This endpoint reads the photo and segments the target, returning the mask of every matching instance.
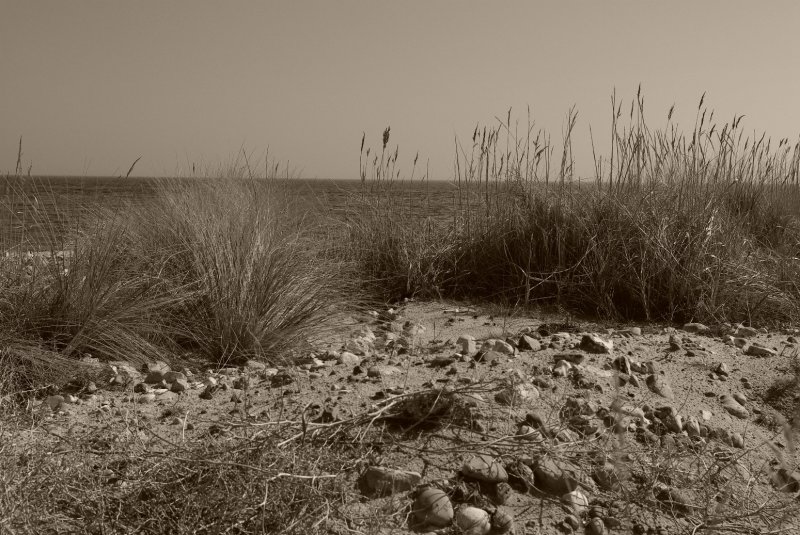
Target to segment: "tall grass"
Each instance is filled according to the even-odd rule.
[[[694,128],[686,134],[673,123],[670,109],[665,128],[651,129],[645,121],[644,100],[639,92],[624,125],[621,104],[613,97],[612,133],[607,156],[594,153],[595,177],[581,182],[576,176],[571,142],[578,114],[570,109],[560,148],[530,120],[521,128],[509,115],[492,127],[475,127],[470,146],[456,145],[455,168],[456,195],[451,219],[441,223],[390,201],[397,186],[378,169],[361,175],[375,177],[373,189],[383,187],[385,201],[368,203],[362,217],[354,217],[348,228],[352,250],[357,251],[363,274],[386,299],[412,295],[494,299],[524,306],[539,302],[555,303],[574,312],[628,319],[775,322],[797,318],[800,276],[800,203],[800,146],[783,139],[775,147],[764,137],[746,137],[739,116],[727,123],[716,123],[701,99]]]
[[[157,359],[178,362],[186,358],[218,366],[253,359],[282,363],[311,335],[320,334],[347,294],[347,275],[334,261],[319,262],[320,252],[306,236],[314,228],[305,224],[271,181],[258,177],[160,181],[152,202],[96,210],[68,232],[53,223],[60,206],[43,206],[54,196],[30,199],[30,190],[19,187],[28,177],[10,176],[4,206],[6,221],[36,220],[44,231],[46,251],[29,251],[37,244],[18,233],[6,232],[0,262],[0,336],[4,368],[15,371],[5,391],[66,380],[76,371],[75,362],[85,355],[137,364]]]

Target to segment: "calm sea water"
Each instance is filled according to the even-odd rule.
[[[24,249],[49,249],[49,236],[65,237],[91,218],[98,208],[116,209],[151,203],[157,194],[158,180],[150,178],[74,177],[0,177],[0,248],[4,249],[21,244]],[[358,200],[375,194],[375,190],[368,182],[365,186],[358,180],[313,179],[286,179],[271,181],[291,203],[292,208],[311,215],[323,215],[341,217],[358,206]],[[382,190],[381,198],[409,208],[420,216],[451,217],[459,190],[450,182],[431,181],[427,182],[395,182],[388,191]],[[197,183],[197,179],[171,179],[188,189]]]

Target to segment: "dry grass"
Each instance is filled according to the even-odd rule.
[[[581,183],[575,181],[571,139],[577,115],[570,110],[560,155],[546,133],[536,132],[530,118],[521,135],[510,115],[492,128],[475,128],[471,148],[457,144],[455,165],[458,190],[452,218],[423,217],[396,200],[395,157],[362,162],[362,178],[377,194],[350,221],[348,253],[356,252],[365,278],[374,282],[379,294],[390,299],[415,295],[497,300],[520,305],[550,301],[578,313],[628,319],[769,322],[789,321],[798,317],[797,299],[800,294],[800,226],[798,222],[800,146],[782,140],[773,148],[768,140],[743,137],[740,117],[727,124],[716,124],[701,100],[696,127],[686,135],[669,121],[663,129],[651,130],[645,122],[643,97],[632,103],[628,126],[621,126],[621,106],[614,103],[614,127],[609,156],[595,156],[595,180]]]

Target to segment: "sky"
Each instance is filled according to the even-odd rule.
[[[0,174],[14,171],[20,136],[23,144],[23,165],[37,175],[123,175],[139,156],[134,176],[172,176],[185,173],[194,164],[207,170],[232,159],[242,148],[254,157],[269,155],[302,177],[356,178],[362,132],[366,132],[368,145],[378,146],[384,127],[391,126],[390,146],[399,145],[400,167],[409,171],[417,151],[435,179],[453,175],[454,139],[469,140],[476,123],[492,125],[511,108],[523,123],[529,106],[536,125],[560,139],[568,109],[574,105],[579,113],[575,136],[579,172],[591,170],[590,124],[600,151],[607,150],[611,92],[629,101],[641,83],[651,124],[662,125],[673,102],[679,124],[689,129],[701,94],[724,120],[743,113],[749,130],[796,141],[800,129],[800,3],[795,0],[748,1],[720,0],[653,2],[645,1],[283,0],[0,0]]]

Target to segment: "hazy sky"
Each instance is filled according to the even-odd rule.
[[[476,122],[490,122],[512,107],[522,115],[529,104],[537,123],[559,136],[567,109],[575,103],[580,113],[577,133],[583,168],[590,169],[585,150],[590,123],[597,135],[609,127],[611,91],[630,98],[642,83],[652,124],[662,124],[673,101],[682,124],[689,123],[702,92],[721,118],[745,113],[745,125],[776,138],[800,134],[800,3],[796,1],[575,1],[313,0],[266,1],[206,0],[0,0],[0,174],[14,170],[18,138],[23,136],[24,164],[32,163],[34,174],[124,174],[135,158],[141,156],[135,175],[172,175],[189,167],[226,161],[241,148],[287,160],[306,177],[357,177],[361,131],[377,146],[384,126],[391,125],[391,145],[399,144],[402,167],[408,169],[416,151],[439,178],[452,175],[453,136],[468,139]]]

